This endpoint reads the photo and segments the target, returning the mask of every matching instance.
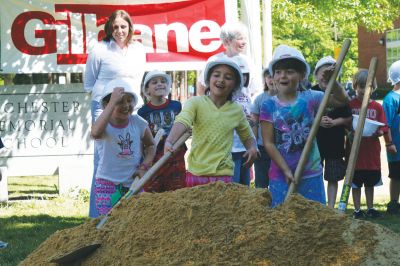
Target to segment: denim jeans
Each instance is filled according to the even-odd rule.
[[[246,158],[242,158],[245,152],[232,152],[232,156],[234,163],[234,173],[232,181],[236,183],[238,183],[249,186],[250,184],[250,168],[242,165],[246,162]]]
[[[324,185],[322,176],[313,177],[304,179],[303,178],[297,186],[296,192],[301,195],[307,199],[319,202],[323,205],[326,205],[326,198]],[[284,179],[271,179],[269,189],[272,195],[272,201],[271,206],[272,208],[284,202],[289,186]]]
[[[99,155],[96,148],[96,141],[94,144],[94,158],[92,182],[90,194],[89,216],[91,218],[96,218],[100,215],[99,214],[96,207],[96,200],[95,187],[96,173],[98,165],[99,159]],[[100,103],[96,101],[92,101],[91,105],[91,109],[92,123],[92,125],[97,118],[98,118],[102,111],[102,109]]]

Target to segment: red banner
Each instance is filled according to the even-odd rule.
[[[157,3],[153,0],[147,3],[115,5],[109,4],[75,4],[57,3],[38,4],[42,1],[35,0],[28,4],[24,1],[4,1],[10,6],[1,8],[2,37],[1,42],[1,57],[2,71],[6,73],[31,72],[64,72],[81,70],[82,66],[77,65],[86,63],[87,53],[96,41],[101,40],[104,35],[103,28],[105,21],[112,12],[118,9],[124,9],[130,14],[133,20],[135,29],[135,38],[146,46],[148,65],[157,64],[157,68],[166,69],[196,69],[199,63],[203,62],[210,56],[222,50],[221,43],[219,39],[220,28],[225,21],[225,1],[207,0],[193,0]],[[30,7],[28,12],[24,5]],[[10,32],[9,36],[3,32]]]

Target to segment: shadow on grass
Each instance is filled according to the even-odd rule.
[[[36,189],[29,189],[25,190],[16,190],[12,191],[12,190],[9,191],[9,195],[18,194],[49,194],[58,195],[58,191],[56,190],[37,189]]]
[[[18,265],[23,260],[45,240],[52,234],[58,230],[60,230],[76,226],[82,223],[88,219],[84,217],[54,217],[47,215],[35,215],[33,216],[12,216],[5,218],[0,218],[0,240],[8,243],[8,247],[5,249],[0,249],[0,266]]]

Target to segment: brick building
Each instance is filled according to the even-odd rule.
[[[390,87],[390,84],[387,83],[388,71],[389,68],[392,63],[397,60],[400,60],[400,17],[394,23],[394,29],[381,33],[372,32],[368,32],[362,27],[358,27],[358,40],[359,62],[358,64],[360,68],[369,68],[370,59],[375,56],[378,58],[378,66],[376,75],[379,88],[380,87]]]

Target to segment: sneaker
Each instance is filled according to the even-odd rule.
[[[400,214],[400,204],[394,200],[390,201],[387,205],[387,211],[385,211],[389,214]]]
[[[365,218],[366,215],[364,211],[360,210],[356,211],[354,211],[353,214],[353,218],[356,219],[360,219]]]
[[[366,213],[367,217],[372,218],[376,218],[381,217],[381,213],[373,208],[370,208]]]

